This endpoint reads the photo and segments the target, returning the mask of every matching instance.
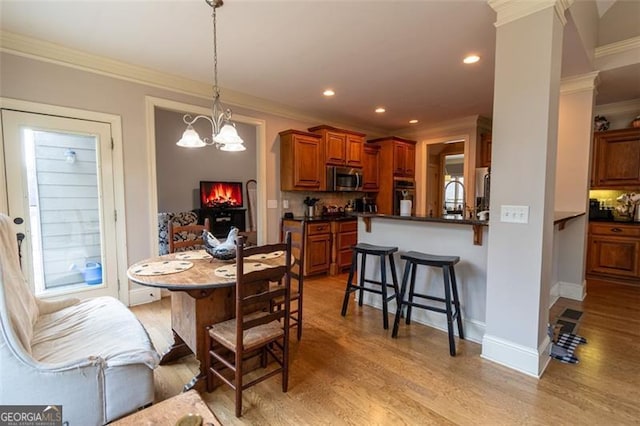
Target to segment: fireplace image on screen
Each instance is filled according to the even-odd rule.
[[[200,181],[200,203],[199,216],[202,224],[205,218],[209,218],[212,233],[217,237],[222,238],[226,237],[232,226],[236,227],[241,231],[245,231],[245,208],[243,208],[243,182],[207,181]]]
[[[200,181],[200,196],[201,208],[239,208],[243,207],[242,188],[242,182],[228,182],[206,181]]]

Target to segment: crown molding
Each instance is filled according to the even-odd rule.
[[[586,91],[595,91],[596,88],[599,82],[599,72],[597,71],[586,74],[564,78],[560,81],[560,93],[564,95],[569,94]]]
[[[464,117],[438,123],[436,126],[431,126],[425,125],[424,127],[414,128],[407,128],[397,132],[400,137],[405,137],[409,139],[419,140],[428,139],[435,136],[439,136],[447,134],[457,134],[466,132],[470,128],[475,128],[481,124],[485,124],[488,119],[477,115],[470,116]]]
[[[570,7],[574,0],[542,0],[530,1],[508,0],[489,0],[488,4],[497,14],[497,18],[494,26],[498,27],[546,9],[553,7],[557,16],[560,20],[563,26],[566,24],[567,20],[565,16],[565,11]]]
[[[127,81],[172,91],[202,99],[210,100],[212,96],[212,83],[206,83],[166,73],[66,47],[61,45],[15,33],[0,30],[0,51],[37,60]],[[384,134],[389,133],[381,129],[373,128],[362,129],[361,125],[354,123],[337,122],[334,118],[318,116],[302,113],[291,107],[244,93],[222,88],[225,104],[267,114],[304,122],[329,124],[338,127],[355,127],[368,133],[377,134]]]
[[[595,106],[594,111],[594,115],[608,115],[627,114],[636,115],[640,113],[640,99],[635,99],[626,101],[599,105]]]
[[[608,44],[596,47],[595,49],[594,56],[596,59],[611,55],[621,54],[632,50],[640,49],[640,36],[636,36],[631,38]]]

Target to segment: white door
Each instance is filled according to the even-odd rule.
[[[118,281],[111,127],[108,123],[7,110],[2,109],[2,126],[8,215],[18,222],[17,230],[25,236],[20,245],[22,268],[36,295],[42,297],[72,294],[81,298],[108,295],[118,298]]]

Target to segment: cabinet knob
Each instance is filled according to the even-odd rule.
[[[623,232],[623,230],[619,228],[615,227],[617,228],[611,228],[611,232],[620,233],[618,232]]]

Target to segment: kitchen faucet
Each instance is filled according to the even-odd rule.
[[[457,180],[451,180],[445,185],[444,190],[444,205],[445,215],[447,212],[447,205],[446,194],[448,186],[452,184],[459,184],[462,189],[462,209],[461,209],[463,217],[464,217],[466,206],[465,198],[466,194],[466,190],[464,184],[461,182]],[[454,198],[454,205],[452,210],[457,210],[456,207],[455,202],[457,198],[458,197]]]

